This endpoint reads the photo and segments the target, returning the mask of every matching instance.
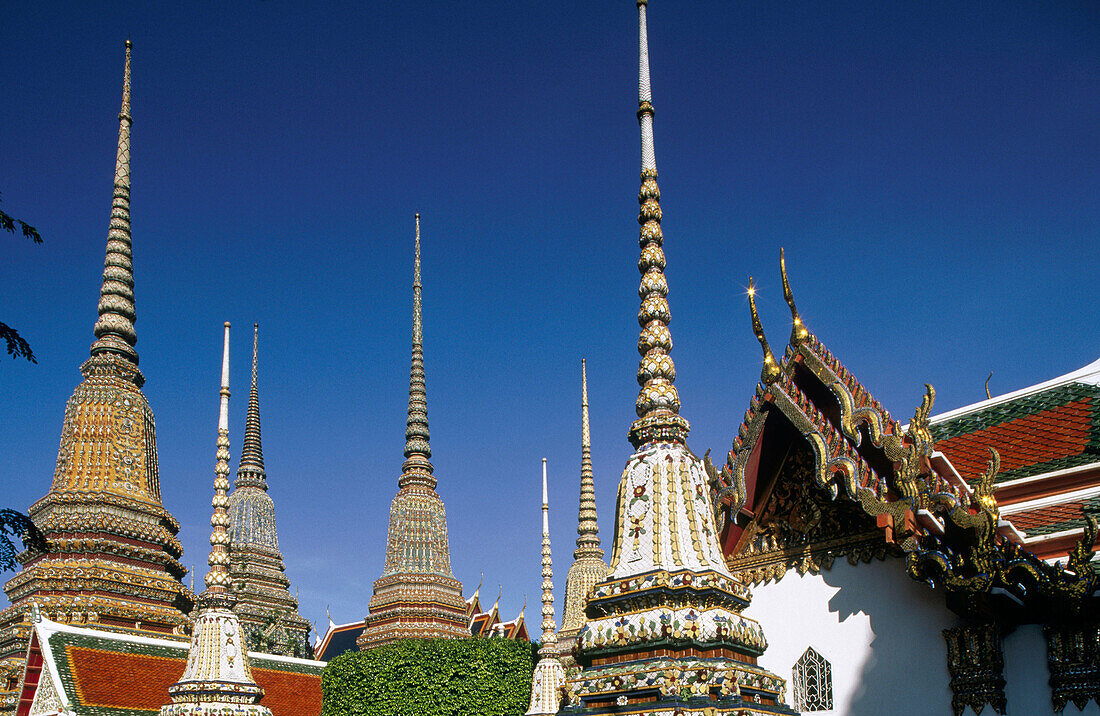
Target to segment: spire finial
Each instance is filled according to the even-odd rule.
[[[423,347],[421,307],[420,214],[415,213],[415,240],[414,263],[412,350],[405,454],[406,460],[403,465],[403,474],[399,481],[400,488],[410,484],[422,484],[434,489],[436,481],[432,475],[433,467],[430,461],[431,454],[427,410]]]
[[[127,40],[126,45],[122,103],[119,118],[119,130],[112,207],[109,225],[105,264],[98,308],[98,318],[94,327],[95,340],[91,347],[91,355],[113,354],[121,356],[136,365],[139,361],[135,347],[137,340],[135,328],[136,314],[133,288],[132,243],[130,213],[130,138],[132,119],[130,110],[131,80],[131,42]]]
[[[543,632],[539,652],[539,660],[533,672],[530,705],[525,716],[548,716],[559,713],[561,688],[565,681],[564,669],[561,663],[554,618],[551,551],[548,522],[548,510],[546,458],[542,458],[543,513],[542,562],[542,626]]]
[[[784,250],[781,246],[780,257],[780,262],[782,282],[784,297],[791,311],[793,323],[790,338],[790,346],[797,347],[808,338],[809,333],[802,321],[796,307],[786,271]]]
[[[747,294],[749,299],[753,332],[759,341],[764,353],[764,362],[761,373],[761,382],[767,385],[773,383],[779,378],[781,371],[764,333],[755,302],[755,289],[754,280],[750,276]]]
[[[229,523],[228,513],[229,467],[228,409],[230,396],[229,383],[229,345],[230,323],[226,322],[224,326],[224,336],[220,396],[220,403],[214,488],[214,496],[212,500],[213,514],[211,519],[212,531],[210,538],[211,550],[208,562],[210,569],[205,578],[206,591],[211,594],[227,594],[229,581],[228,565],[229,561],[228,547],[230,539],[227,528]]]
[[[591,556],[602,560],[603,552],[600,545],[591,454],[591,443],[586,371],[586,361],[582,357],[582,416],[581,479],[576,548],[574,552],[574,559]]]
[[[542,540],[542,627],[543,631],[539,653],[543,657],[557,654],[557,642],[556,627],[554,617],[553,577],[548,516],[547,458],[542,458],[542,523],[543,527]]]
[[[254,329],[250,391],[245,430],[239,467],[235,484],[237,488],[249,486],[267,490],[266,475],[263,461],[261,427],[258,399],[258,323],[254,323]]]
[[[664,275],[665,257],[662,249],[663,235],[660,224],[662,216],[653,141],[653,110],[650,84],[646,16],[647,3],[639,0],[639,107],[637,112],[641,133],[641,188],[639,194],[640,211],[638,219],[641,226],[639,238],[641,253],[638,265],[642,276],[639,292],[641,302],[638,319],[642,329],[637,346],[641,357],[637,378],[641,387],[636,403],[637,420],[631,426],[630,439],[636,448],[651,442],[669,442],[683,444],[690,429],[688,422],[679,415],[680,403],[675,384],[675,367],[671,357],[672,340],[668,325],[671,319],[668,299],[668,285]]]

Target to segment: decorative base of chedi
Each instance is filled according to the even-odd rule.
[[[238,618],[232,610],[232,596],[206,593],[199,597],[199,614],[195,622],[187,666],[184,674],[178,682],[168,689],[173,703],[161,708],[158,716],[272,716],[272,711],[258,703],[264,692],[254,681],[246,652],[246,645]]]

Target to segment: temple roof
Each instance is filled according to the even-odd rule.
[[[973,473],[976,461],[984,462],[987,447],[996,447],[1001,455],[1001,471],[995,478],[999,482],[1032,476],[1100,461],[1100,361],[1085,368],[1096,371],[1085,375],[1078,371],[1062,378],[946,413],[932,419],[932,432],[937,441],[937,449],[945,453],[963,474]]]
[[[1082,513],[1100,514],[1100,360],[1065,375],[935,416],[931,421],[931,431],[937,441],[936,446],[964,476],[976,474],[992,446],[1000,452],[1000,470],[995,477],[995,493],[1003,516],[1023,533],[1025,545],[1046,559],[1063,558],[1083,529]]]
[[[183,674],[188,654],[188,642],[101,632],[62,624],[43,619],[35,624],[29,662],[17,716],[27,716],[34,699],[56,698],[59,706],[78,716],[153,716],[168,699],[168,690]],[[250,653],[253,676],[266,693],[261,703],[272,710],[274,716],[315,716],[321,712],[321,674],[324,662]]]
[[[328,630],[320,639],[314,650],[316,658],[326,662],[346,652],[358,650],[357,640],[365,628],[365,621],[359,621],[345,624],[337,625],[330,621]]]

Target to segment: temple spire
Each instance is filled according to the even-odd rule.
[[[216,461],[214,486],[215,494],[212,500],[213,514],[211,520],[212,530],[210,538],[211,550],[208,562],[210,569],[205,578],[206,591],[212,594],[224,594],[228,593],[229,577],[229,549],[228,518],[229,466],[228,411],[230,394],[229,385],[229,345],[230,323],[226,321],[224,335]]]
[[[668,285],[664,275],[665,257],[662,248],[663,239],[653,135],[653,109],[650,82],[646,22],[647,0],[637,0],[639,16],[639,106],[637,113],[641,136],[641,186],[639,194],[640,210],[638,220],[641,226],[639,240],[641,252],[638,264],[642,277],[638,292],[641,302],[638,318],[641,330],[637,347],[641,356],[637,377],[641,387],[636,403],[637,420],[631,426],[630,439],[635,448],[653,442],[684,443],[691,426],[679,415],[680,403],[675,384],[675,367],[671,357],[672,340],[668,325],[671,319],[668,301]]]
[[[542,458],[542,465],[542,600],[542,627],[543,631],[540,650],[540,654],[557,654],[556,644],[557,640],[554,616],[553,577],[548,517],[548,499],[546,458]]]
[[[419,214],[415,214],[412,350],[405,455],[398,491],[391,506],[383,575],[375,581],[363,632],[356,642],[364,651],[402,638],[462,638],[470,636],[470,624],[461,584],[452,574],[444,503],[436,492],[429,439],[422,336]]]
[[[415,216],[415,241],[414,264],[412,345],[408,412],[404,455],[407,459],[403,465],[403,474],[399,481],[399,486],[416,483],[435,488],[436,480],[432,475],[433,467],[430,461],[431,454],[428,422],[423,347],[421,307],[420,216],[418,212]]]
[[[228,515],[229,467],[228,410],[230,394],[229,385],[229,344],[230,322],[225,322],[215,474],[209,571],[205,579],[206,588],[196,601],[194,624],[187,662],[183,674],[177,682],[168,688],[170,702],[160,708],[159,716],[219,716],[230,713],[246,716],[271,716],[271,711],[259,703],[265,692],[253,679],[245,640],[238,617],[232,608],[237,600],[230,592]]]
[[[546,458],[542,458],[542,618],[542,637],[539,652],[540,659],[533,674],[530,706],[525,716],[545,715],[558,713],[560,701],[560,688],[564,680],[564,669],[560,661],[554,617],[553,577],[548,518],[548,499]]]
[[[258,376],[258,322],[254,326],[251,383],[245,430],[240,461],[235,487],[253,486],[267,491],[266,475],[263,458],[257,382]]]
[[[130,106],[131,82],[131,42],[127,40],[126,45],[122,103],[119,118],[119,128],[113,196],[103,277],[98,308],[98,318],[94,327],[95,340],[91,347],[92,357],[107,353],[119,355],[136,365],[139,361],[135,347],[137,340],[134,324],[136,318],[132,256],[132,245],[130,211],[130,137],[132,121]]]
[[[574,552],[574,560],[588,557],[603,558],[603,552],[600,545],[591,454],[591,444],[585,358],[582,358],[582,418],[581,477],[576,548]]]

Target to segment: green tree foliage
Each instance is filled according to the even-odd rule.
[[[529,706],[531,680],[535,661],[531,643],[498,638],[404,640],[364,652],[348,652],[329,662],[322,675],[323,716],[520,716]]]
[[[10,537],[16,537],[20,539],[25,549],[33,549],[45,551],[48,545],[44,536],[27,516],[14,510],[6,509],[0,509],[0,572],[16,569],[17,563],[17,549]]]
[[[23,357],[32,363],[37,363],[29,343],[21,337],[16,329],[0,322],[0,340],[5,343],[8,354],[15,358]],[[14,234],[18,223],[24,237],[31,239],[35,244],[41,244],[43,240],[37,229],[23,221],[15,218],[0,210],[0,228]]]

